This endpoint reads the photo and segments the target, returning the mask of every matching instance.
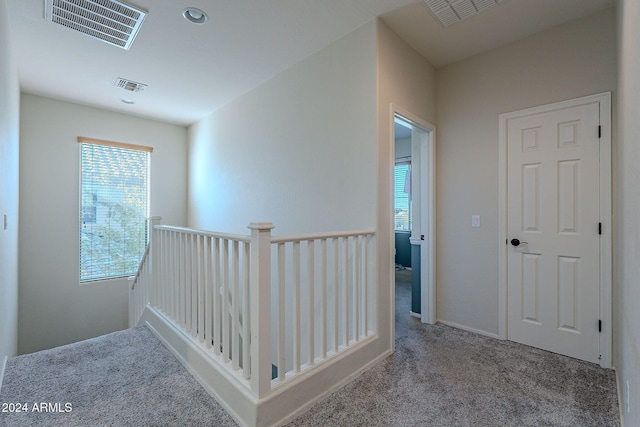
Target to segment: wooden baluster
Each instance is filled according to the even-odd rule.
[[[314,240],[307,240],[307,259],[308,281],[308,359],[309,367],[315,364],[315,324],[314,322],[315,318],[315,300],[314,296],[315,292],[315,258],[314,254],[315,242]]]
[[[239,367],[240,358],[239,354],[240,346],[240,298],[239,289],[240,285],[239,276],[239,241],[233,241],[231,254],[232,258],[232,298],[231,302],[232,314],[231,320],[232,330],[232,348],[231,346],[233,368],[237,370]]]
[[[360,340],[360,310],[361,306],[360,295],[361,259],[360,243],[361,241],[359,236],[355,236],[353,240],[354,240],[355,250],[354,260],[355,264],[354,271],[355,274],[353,286],[354,290],[354,327],[353,325],[354,333],[354,338],[356,342]]]
[[[229,327],[230,329],[229,320],[229,241],[226,239],[222,239],[222,259],[221,263],[222,273],[221,294],[222,310],[221,314],[222,324],[222,346],[223,360],[227,363],[230,359],[230,340],[229,333],[230,335]]]
[[[197,331],[198,341],[202,344],[204,344],[205,334],[205,325],[204,321],[205,317],[204,315],[205,311],[204,307],[205,301],[204,297],[203,268],[204,268],[203,261],[203,254],[204,236],[196,236],[197,240],[197,257],[196,261],[197,265],[197,311],[198,309],[197,318]]]
[[[328,313],[327,290],[328,261],[327,252],[327,239],[321,239],[322,265],[322,292],[321,333],[321,355],[322,359],[325,359],[327,355],[327,345]]]
[[[285,302],[286,292],[286,273],[285,269],[286,265],[285,260],[285,243],[278,243],[278,253],[277,257],[278,263],[278,376],[281,381],[284,380],[286,371],[286,327],[285,320],[286,306]]]
[[[220,262],[220,239],[215,237],[213,244],[212,252],[213,286],[212,292],[213,306],[213,344],[214,354],[219,356],[221,351],[221,334],[222,314],[220,297],[222,278],[221,274],[222,274]]]
[[[243,302],[242,318],[243,340],[243,362],[242,366],[244,379],[249,379],[251,370],[250,365],[251,356],[250,351],[251,316],[250,303],[250,243],[244,242],[242,246],[243,250],[242,264],[243,266],[242,286]]]
[[[337,353],[339,346],[339,299],[339,251],[339,244],[340,238],[333,238],[334,256],[334,292],[333,296],[334,302],[334,337],[334,345],[333,347],[334,353]]]
[[[300,278],[301,274],[300,269],[300,241],[293,241],[293,267],[294,271],[293,282],[293,369],[295,373],[299,373],[301,365],[300,356],[301,351],[300,332]]]

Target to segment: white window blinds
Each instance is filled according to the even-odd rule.
[[[148,232],[146,219],[149,215],[150,147],[143,147],[105,141],[99,141],[80,137],[81,161],[80,196],[80,282],[128,276],[135,274],[145,250],[148,239]]]
[[[411,229],[411,172],[411,165],[409,161],[396,163],[394,170],[394,196],[395,218],[395,230],[401,230],[410,231]]]

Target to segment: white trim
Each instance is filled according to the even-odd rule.
[[[395,148],[395,140],[394,123],[398,116],[406,124],[425,132],[426,140],[422,142],[421,157],[421,172],[426,169],[427,173],[421,173],[421,230],[417,235],[424,234],[426,239],[421,242],[421,312],[427,315],[421,315],[422,323],[436,324],[436,308],[435,259],[436,255],[435,216],[435,179],[436,175],[435,154],[435,139],[436,129],[434,125],[397,105],[391,103],[391,146]],[[395,295],[392,295],[392,301],[395,301]],[[387,210],[392,211],[393,205]],[[392,323],[395,318],[392,314]],[[411,237],[415,239],[416,235]]]
[[[294,235],[271,236],[271,244],[280,243],[297,242],[311,240],[336,239],[336,238],[345,237],[370,236],[375,236],[375,230],[369,229],[370,230],[352,231],[329,232],[323,233],[300,234]]]
[[[600,141],[600,216],[603,227],[600,244],[600,318],[603,324],[600,336],[600,351],[601,355],[600,366],[607,368],[612,368],[613,323],[612,306],[612,236],[613,232],[612,221],[612,154],[611,150],[612,138],[611,91],[598,96],[600,103],[600,124],[602,131]]]
[[[621,387],[620,382],[619,374],[617,370],[614,366],[614,370],[616,381],[616,389],[618,398],[618,402],[619,418],[621,422],[621,427],[624,427],[624,406],[622,400],[622,396],[623,396]]]
[[[446,321],[438,319],[438,323],[455,328],[463,330],[491,338],[500,339],[498,335],[496,334],[473,328],[453,322]]]
[[[252,424],[251,420],[255,420],[257,416],[257,399],[251,394],[248,386],[237,386],[238,380],[223,369],[218,368],[212,360],[179,329],[174,327],[171,322],[163,314],[153,307],[146,305],[140,324],[146,325],[150,330],[202,386],[229,414],[239,426],[248,426]],[[217,388],[211,384],[218,384]]]
[[[600,240],[600,318],[602,322],[602,330],[600,334],[600,366],[611,369],[612,363],[612,215],[611,182],[612,176],[611,153],[611,92],[598,94],[502,114],[499,115],[499,146],[498,161],[499,169],[498,174],[499,204],[498,208],[499,226],[499,331],[498,335],[500,339],[507,339],[508,333],[507,326],[507,247],[506,242],[508,238],[507,209],[507,134],[506,124],[509,119],[593,103],[599,103],[601,132],[600,145],[600,220],[602,224],[602,234]]]
[[[392,354],[391,350],[387,350],[371,361],[363,365],[356,371],[342,378],[338,383],[309,400],[299,407],[294,411],[273,424],[279,426],[285,425],[292,421],[309,410],[311,407],[325,399],[330,394],[340,389],[386,358]]]
[[[2,363],[0,365],[0,392],[2,389],[3,379],[7,362],[8,360],[8,356],[4,356]]]
[[[378,335],[367,337],[323,363],[314,366],[304,373],[284,383],[276,385],[272,382],[272,390],[264,397],[259,399],[251,393],[248,382],[237,375],[219,366],[219,362],[213,359],[183,331],[175,326],[171,320],[151,305],[147,305],[143,313],[141,324],[145,324],[154,334],[174,355],[178,360],[194,377],[210,395],[214,397],[240,426],[252,426],[261,427],[283,425],[297,417],[331,393],[342,387],[391,354],[391,349],[379,353],[380,339]]]

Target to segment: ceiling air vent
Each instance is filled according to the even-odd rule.
[[[121,48],[129,50],[147,12],[121,2],[112,0],[45,0],[45,16],[46,20],[80,32],[91,37]]]
[[[446,27],[462,21],[476,14],[500,3],[505,0],[421,0],[428,9],[441,24]]]
[[[114,85],[115,86],[122,89],[133,92],[142,92],[148,85],[140,83],[118,77]]]

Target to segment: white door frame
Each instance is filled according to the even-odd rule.
[[[507,179],[507,121],[514,118],[542,113],[570,107],[599,102],[601,134],[600,139],[600,178],[599,183],[600,221],[602,225],[602,234],[600,240],[600,317],[601,321],[600,346],[600,367],[611,368],[612,358],[612,216],[611,181],[612,177],[611,154],[611,92],[598,94],[502,114],[499,114],[499,243],[499,338],[505,340],[508,336],[507,260],[508,248],[506,242],[508,238],[507,209],[508,186]]]
[[[435,280],[436,276],[435,267],[435,188],[435,126],[405,109],[391,103],[391,136],[392,146],[395,146],[395,138],[394,123],[397,115],[409,125],[425,132],[426,136],[425,140],[421,142],[421,163],[420,186],[421,190],[420,223],[421,231],[416,235],[425,234],[425,240],[421,242],[421,319],[422,323],[436,324],[436,289]],[[391,156],[389,168],[391,172],[390,176],[394,177],[393,170],[395,159]],[[392,212],[394,200],[392,196],[388,212]],[[394,220],[391,224],[391,237],[394,233]],[[392,238],[390,243],[394,244]]]

